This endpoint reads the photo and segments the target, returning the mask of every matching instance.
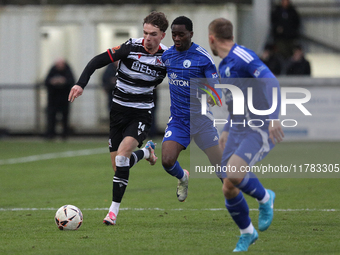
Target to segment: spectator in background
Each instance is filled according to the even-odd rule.
[[[278,53],[285,59],[288,59],[292,54],[294,44],[299,37],[300,22],[300,18],[299,14],[289,0],[281,0],[281,4],[275,7],[271,15],[271,26],[274,43],[276,45]]]
[[[281,73],[281,61],[279,57],[275,51],[274,45],[272,44],[266,44],[266,45],[262,54],[260,58],[263,62],[270,70],[276,76],[280,75]]]
[[[118,62],[118,61],[108,65],[105,70],[102,79],[102,85],[107,95],[107,104],[108,110],[110,113],[112,103],[112,99],[113,95],[112,94],[114,89],[116,85],[117,78],[116,77],[116,73]]]
[[[310,76],[311,74],[311,69],[309,61],[305,58],[303,50],[301,45],[295,45],[293,51],[293,55],[290,60],[287,66],[287,70],[286,74],[289,75],[306,75]]]
[[[47,88],[48,97],[47,114],[47,124],[46,137],[49,139],[53,139],[56,135],[56,128],[58,113],[59,113],[61,117],[63,130],[62,133],[62,138],[65,139],[67,138],[69,131],[68,122],[69,118],[69,108],[68,95],[72,86],[73,86],[75,82],[74,77],[72,71],[70,67],[65,60],[60,58],[61,59],[57,59],[55,63],[50,70],[45,80],[45,84]]]

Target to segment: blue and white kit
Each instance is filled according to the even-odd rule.
[[[229,132],[228,138],[222,158],[222,165],[226,165],[231,155],[235,154],[244,159],[250,167],[265,157],[274,146],[269,137],[269,133],[268,128],[271,122],[267,120],[271,120],[278,119],[280,107],[280,93],[279,84],[276,78],[268,68],[258,57],[253,51],[246,48],[235,43],[227,56],[220,62],[219,69],[222,84],[232,84],[236,86],[243,92],[244,98],[244,114],[240,115],[233,114],[233,96],[230,90],[226,89],[224,92],[226,97],[226,101],[230,114],[228,118],[228,122],[223,129]],[[269,115],[258,115],[249,110],[247,102],[248,94],[248,88],[252,88],[252,101],[253,105],[256,110],[268,110],[272,105],[272,92],[273,88],[277,88],[278,97],[277,106],[274,112]]]
[[[169,81],[169,85],[171,100],[171,105],[170,109],[171,113],[164,137],[163,142],[169,140],[177,142],[185,147],[189,145],[192,137],[200,149],[204,150],[218,144],[218,133],[216,129],[213,125],[212,119],[205,115],[201,115],[201,103],[200,99],[201,95],[205,93],[201,88],[207,88],[199,82],[194,81],[191,79],[208,78],[209,82],[209,86],[214,87],[214,84],[219,83],[217,70],[213,60],[207,51],[199,45],[192,43],[191,47],[186,51],[177,51],[174,45],[163,53],[162,60],[167,70]],[[215,89],[221,98],[222,93],[220,89]]]

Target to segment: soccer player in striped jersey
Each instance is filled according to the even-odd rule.
[[[238,98],[238,95],[232,95],[230,90],[226,90],[226,103],[230,112],[226,126],[220,137],[220,145],[224,149],[222,158],[221,167],[225,166],[236,171],[223,173],[223,191],[225,198],[225,204],[228,211],[240,230],[241,235],[234,252],[247,251],[249,246],[257,240],[258,234],[253,225],[249,216],[249,209],[243,193],[255,198],[259,203],[259,211],[258,230],[265,231],[270,225],[273,218],[273,210],[275,195],[273,191],[265,189],[254,173],[241,171],[247,167],[251,166],[265,157],[274,146],[275,142],[281,142],[284,135],[279,120],[279,106],[269,115],[253,114],[246,103],[243,115],[235,112],[233,108],[233,98]],[[222,84],[233,84],[241,90],[247,103],[248,88],[253,88],[253,108],[260,110],[268,110],[272,105],[272,90],[276,87],[278,94],[278,106],[280,102],[280,91],[278,81],[272,73],[257,56],[254,52],[234,42],[232,22],[223,18],[217,18],[209,24],[209,43],[213,54],[222,58],[219,68]],[[249,125],[241,125],[250,119],[255,120]],[[262,122],[262,126],[254,123]],[[275,120],[268,123],[268,119]]]
[[[164,65],[161,60],[161,56],[167,48],[161,44],[161,40],[165,37],[165,33],[168,27],[168,21],[163,12],[152,12],[144,19],[143,26],[143,38],[131,38],[126,42],[103,53],[94,57],[87,65],[83,71],[78,81],[71,90],[69,96],[69,101],[73,102],[75,98],[81,96],[85,87],[94,71],[116,61],[119,61],[117,72],[117,82],[116,87],[113,93],[113,101],[110,113],[110,125],[109,144],[112,166],[115,172],[113,180],[112,202],[108,213],[103,222],[108,225],[115,225],[121,202],[128,183],[129,175],[129,169],[140,160],[144,158],[153,166],[156,162],[157,158],[154,153],[155,145],[152,141],[148,141],[145,147],[140,150],[133,152],[137,146],[141,147],[144,139],[146,138],[152,123],[151,110],[154,106],[153,97],[153,89],[162,82],[166,74],[166,70]]]
[[[208,78],[208,86],[214,89],[214,84],[218,83],[218,76],[216,67],[211,57],[207,51],[200,46],[191,41],[193,34],[193,25],[191,20],[184,16],[180,16],[171,23],[172,37],[174,44],[163,54],[162,59],[166,67],[169,80],[169,84],[171,103],[170,109],[171,113],[162,144],[162,164],[164,169],[171,175],[178,179],[177,192],[178,201],[183,202],[187,197],[189,172],[183,169],[177,160],[180,153],[183,150],[190,144],[192,138],[200,149],[205,152],[213,166],[219,165],[221,160],[222,152],[219,148],[218,141],[218,133],[216,129],[213,125],[212,119],[207,116],[201,114],[201,105],[200,98],[204,90],[200,89],[205,87],[201,82],[192,80],[193,78],[202,79]],[[219,93],[216,97],[216,103],[222,94],[222,90],[218,89]]]

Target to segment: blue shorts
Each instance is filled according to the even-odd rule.
[[[229,133],[228,139],[225,148],[223,152],[221,164],[222,166],[226,166],[230,157],[235,154],[245,160],[249,166],[253,166],[257,162],[263,159],[269,152],[274,146],[274,145],[269,138],[269,134],[268,131],[260,130],[243,133]]]
[[[190,120],[177,118],[171,116],[169,119],[163,140],[163,142],[168,141],[174,141],[180,144],[186,148],[190,144],[192,137],[200,149],[204,151],[204,150],[213,146],[218,145],[218,141],[219,137],[217,129],[213,125],[213,121],[206,116],[200,115],[203,117],[195,118],[195,123],[191,123]]]

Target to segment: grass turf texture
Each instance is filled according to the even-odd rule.
[[[185,203],[178,202],[175,194],[177,181],[163,170],[159,160],[155,166],[151,166],[144,160],[131,169],[129,184],[122,203],[116,226],[105,226],[102,221],[110,204],[113,172],[108,152],[101,154],[44,160],[25,163],[0,165],[0,254],[178,254],[221,254],[230,253],[235,247],[240,233],[224,207],[224,201],[221,190],[221,182],[217,179],[194,178],[190,180],[188,197]],[[271,178],[261,180],[265,187],[273,189],[277,194],[273,224],[267,231],[259,233],[259,240],[249,248],[250,254],[337,254],[340,249],[338,234],[340,230],[338,179],[321,178],[297,179]],[[262,163],[270,164],[337,163],[339,143],[309,143],[283,143],[276,147]],[[71,141],[64,143],[18,140],[0,140],[0,160],[50,153],[99,148],[105,147],[106,139],[102,141]],[[57,209],[64,204],[73,204],[80,208],[84,215],[84,223],[78,231],[59,231],[54,222],[54,215]],[[254,226],[257,227],[258,205],[254,199],[246,197],[251,209],[250,213]],[[189,166],[189,150],[182,152],[179,160],[184,168]],[[35,208],[44,210],[25,210],[13,211],[12,208]],[[155,153],[160,157],[160,140]],[[335,209],[335,211],[324,211],[324,209]]]

